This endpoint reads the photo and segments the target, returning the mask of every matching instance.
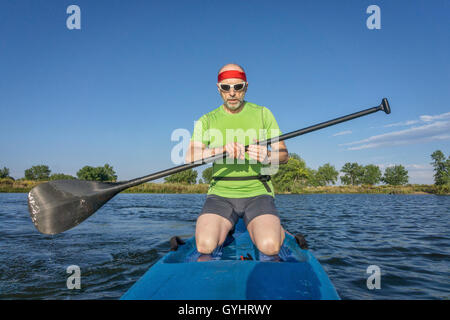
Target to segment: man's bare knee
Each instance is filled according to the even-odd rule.
[[[196,240],[197,251],[203,254],[208,254],[212,253],[217,246],[218,244],[217,240],[214,239],[210,237],[206,237],[202,236],[203,237],[197,237]]]
[[[197,251],[204,254],[208,254],[212,253],[219,244],[223,243],[229,230],[230,230],[232,226],[230,221],[218,215],[214,214],[203,214],[198,218],[196,228],[196,236],[195,234],[196,241]]]
[[[279,253],[281,247],[281,243],[272,238],[266,238],[264,239],[259,240],[261,241],[256,241],[256,245],[259,251],[260,251],[266,255],[275,255]]]

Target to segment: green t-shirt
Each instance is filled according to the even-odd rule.
[[[238,142],[246,145],[254,143],[253,138],[260,141],[281,135],[281,132],[275,119],[270,110],[265,107],[246,102],[243,108],[239,113],[231,114],[226,112],[223,105],[208,113],[203,116],[196,122],[191,140],[192,141],[202,142],[206,147],[211,148],[221,147],[231,142]],[[250,197],[267,194],[274,197],[273,186],[270,180],[268,183],[272,192],[268,192],[261,181],[257,180],[231,181],[217,180],[219,181],[212,180],[207,194],[213,194],[224,197],[233,198],[241,198]],[[248,153],[245,153],[245,160],[233,159],[224,159],[220,164],[218,160],[213,165],[213,176],[228,177],[253,176],[260,174],[265,174],[270,165],[263,165],[255,160],[249,158]]]

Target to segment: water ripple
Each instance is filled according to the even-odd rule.
[[[141,194],[120,194],[110,201],[95,214],[77,227],[59,235],[49,236],[38,233],[30,221],[25,194],[0,194],[0,258],[0,299],[115,299],[120,297],[143,273],[169,250],[168,240],[175,234],[186,238],[193,235],[197,216],[205,199],[205,195]],[[305,233],[311,250],[321,263],[343,299],[450,299],[450,293],[450,197],[425,195],[278,195],[276,200],[283,226],[292,233]],[[81,270],[81,290],[68,290],[66,284],[67,277],[66,268],[70,265],[78,265]],[[369,275],[366,271],[369,265],[378,265],[381,270],[381,290],[368,290],[366,284]]]

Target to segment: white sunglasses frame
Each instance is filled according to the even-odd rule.
[[[244,82],[237,83],[235,84],[217,83],[218,89],[224,92],[230,92],[231,90],[232,89],[237,92],[243,91],[247,87],[248,83],[244,81]],[[228,90],[223,90],[221,87],[221,85],[229,85],[230,87],[230,89]],[[239,90],[236,90],[235,87],[237,85],[241,85],[239,84],[244,84],[243,88]]]

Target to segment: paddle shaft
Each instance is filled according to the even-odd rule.
[[[314,125],[269,139],[261,141],[257,144],[264,145],[268,145],[299,136],[311,132],[331,126],[380,111],[384,111],[386,114],[390,114],[390,107],[386,98],[383,98],[382,102],[380,105],[331,120]],[[121,184],[117,186],[118,189],[123,190],[149,181],[154,180],[170,175],[186,170],[190,169],[218,160],[223,159],[227,157],[227,153],[225,152],[219,154],[193,162],[157,172],[143,177],[137,178]]]
[[[227,157],[227,153],[224,152],[219,154],[190,163],[178,166],[129,181],[114,183],[79,180],[55,180],[40,184],[34,187],[28,194],[28,204],[31,218],[34,224],[39,231],[45,234],[57,234],[74,227],[79,224],[90,216],[118,193],[128,188],[153,180],[193,168],[218,160],[222,160]],[[273,138],[258,142],[260,145],[268,145],[295,137],[330,126],[353,119],[382,110],[387,113],[391,113],[387,99],[383,99],[381,105],[342,117],[308,127]]]

